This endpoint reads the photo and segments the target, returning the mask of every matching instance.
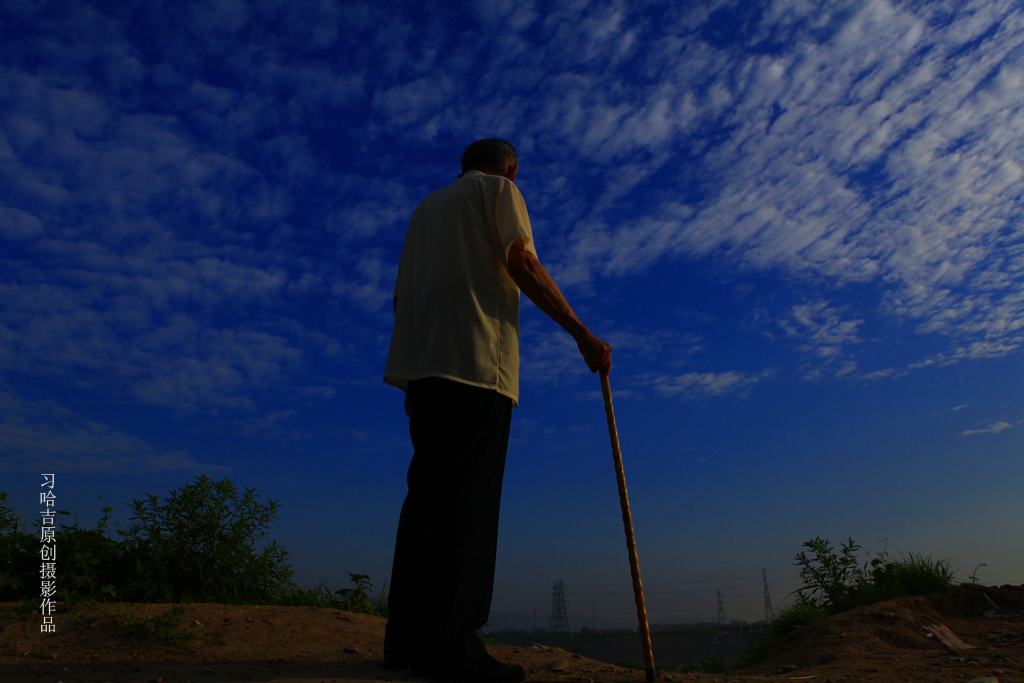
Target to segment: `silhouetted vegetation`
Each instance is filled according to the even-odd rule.
[[[956,574],[947,560],[935,560],[917,553],[909,553],[898,559],[890,558],[886,550],[860,564],[857,554],[863,548],[851,538],[836,551],[827,539],[816,537],[801,546],[809,550],[796,553],[793,563],[800,568],[801,587],[795,591],[796,601],[777,612],[771,619],[768,631],[762,641],[738,662],[739,667],[750,666],[766,658],[777,639],[799,628],[824,618],[856,607],[898,598],[925,595],[945,591],[953,587]]]
[[[113,507],[103,506],[103,516],[94,529],[58,523],[68,511],[57,511],[53,541],[57,551],[54,601],[69,606],[77,602],[173,603],[200,602],[327,607],[387,616],[387,590],[374,598],[372,583],[367,575],[349,572],[352,587],[333,592],[322,584],[313,589],[302,589],[294,583],[286,552],[275,540],[257,549],[271,523],[278,518],[278,502],[260,503],[253,489],[246,489],[243,496],[228,478],[216,482],[203,475],[161,499],[152,494],[128,504],[133,512],[128,529],[116,531],[120,539],[112,537],[108,524]],[[0,601],[18,601],[39,605],[41,520],[35,520],[33,533],[7,502],[7,492],[0,492]]]
[[[817,537],[803,544],[813,555],[802,551],[795,556],[795,565],[800,567],[800,577],[804,584],[797,591],[796,611],[813,620],[841,612],[855,607],[892,599],[934,593],[950,589],[954,584],[956,574],[947,560],[934,560],[916,553],[909,553],[898,559],[890,558],[886,550],[860,565],[856,555],[863,548],[850,539],[836,552],[827,539]],[[796,622],[794,615],[789,614],[790,621]]]

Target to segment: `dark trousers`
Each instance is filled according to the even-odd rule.
[[[414,453],[408,472],[408,492],[400,516],[391,581],[384,658],[423,666],[477,659],[487,652],[475,633],[487,623],[492,596],[496,556],[500,500],[512,409],[512,400],[493,391],[439,378],[426,378],[409,383],[410,431]]]

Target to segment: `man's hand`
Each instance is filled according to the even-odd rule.
[[[548,315],[574,338],[580,351],[592,372],[609,371],[611,366],[611,346],[593,335],[574,313],[551,276],[532,253],[525,251],[525,239],[519,239],[511,245],[508,256],[509,266],[509,273],[520,289],[538,308]]]
[[[611,346],[605,342],[588,332],[586,335],[577,340],[577,346],[592,373],[600,371],[606,373],[610,371],[611,367]]]

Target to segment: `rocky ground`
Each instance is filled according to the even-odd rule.
[[[385,620],[370,616],[317,608],[192,604],[176,615],[172,605],[77,605],[55,615],[56,634],[41,634],[39,615],[18,616],[16,603],[0,604],[0,679],[3,683],[180,682],[356,683],[366,681],[420,682],[408,672],[393,673],[380,668]],[[948,594],[896,600],[853,610],[798,630],[780,641],[769,659],[750,669],[717,675],[662,673],[659,678],[667,683],[759,683],[800,680],[815,683],[913,683],[1024,682],[1024,586],[987,587],[966,585]],[[644,672],[619,668],[539,644],[527,647],[489,646],[494,657],[526,666],[530,683],[642,683]],[[177,644],[152,634],[187,631],[196,635]]]

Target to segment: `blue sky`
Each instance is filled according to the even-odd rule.
[[[987,583],[1024,583],[1022,350],[1024,319],[1024,12],[1003,2],[561,2],[395,3],[210,0],[193,3],[5,0],[0,10],[0,483],[21,515],[33,517],[41,472],[55,472],[59,504],[90,524],[99,518],[102,493],[126,525],[129,500],[174,489],[202,474],[230,478],[283,505],[271,535],[289,550],[299,583],[342,588],[349,570],[387,579],[410,448],[400,392],[381,381],[391,326],[391,293],[407,221],[420,198],[454,180],[464,145],[480,137],[503,136],[520,150],[519,186],[530,210],[538,252],[585,323],[614,346],[612,384],[651,622],[714,618],[721,588],[727,618],[762,618],[761,570],[766,568],[776,606],[798,584],[792,557],[813,536],[934,555]],[[588,373],[569,337],[524,299],[520,406],[513,415],[492,625],[546,625],[554,580],[564,579],[572,626],[632,623],[629,573],[598,379]]]

